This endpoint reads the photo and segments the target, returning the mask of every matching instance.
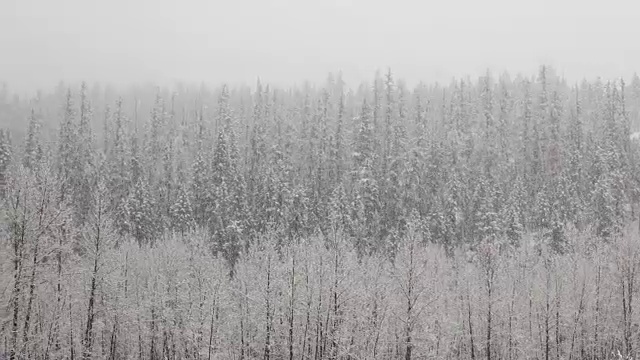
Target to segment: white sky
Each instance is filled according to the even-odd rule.
[[[40,87],[52,87],[59,81],[99,80],[119,84],[149,80],[163,83],[174,80],[220,82],[245,82],[253,86],[258,75],[266,82],[289,84],[306,80],[323,81],[329,72],[342,69],[349,86],[373,78],[375,70],[390,66],[395,73],[412,84],[419,80],[448,82],[452,76],[479,75],[489,68],[498,73],[504,70],[534,74],[541,63],[550,64],[572,81],[582,78],[628,76],[640,68],[640,8],[631,0],[594,1],[590,0],[393,0],[33,0],[0,0],[0,78],[17,90],[25,91]]]

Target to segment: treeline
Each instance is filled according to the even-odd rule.
[[[339,77],[330,76],[324,86],[281,89],[256,84],[256,88],[136,89],[120,94],[83,84],[78,91],[62,87],[29,100],[0,98],[0,114],[14,114],[29,110],[21,137],[14,118],[0,134],[0,196],[2,200],[2,277],[0,318],[5,349],[12,358],[139,357],[144,358],[213,356],[230,357],[382,358],[428,354],[465,358],[582,357],[601,358],[615,349],[630,355],[636,343],[634,260],[624,263],[624,282],[611,267],[623,243],[629,256],[637,247],[628,225],[638,217],[638,144],[631,139],[640,117],[640,80],[569,84],[544,65],[534,78],[485,75],[476,81],[456,80],[450,86],[420,85],[411,91],[390,73],[375,76],[373,83],[349,90]],[[577,258],[585,264],[583,296],[571,291],[577,280],[564,273]],[[601,258],[574,243],[588,236],[591,249],[608,249]],[[330,272],[336,256],[348,256],[344,263],[346,274]],[[510,299],[509,340],[505,341],[505,299]],[[330,281],[349,283],[341,290],[330,291]],[[597,289],[595,308],[590,307],[589,289]],[[413,285],[400,288],[400,271]],[[523,256],[535,266],[524,269]],[[347,305],[336,305],[338,293]]]
[[[51,94],[41,92],[22,107],[31,107],[23,139],[10,139],[6,132],[0,137],[3,160],[0,175],[6,179],[10,162],[32,168],[44,157],[61,183],[74,211],[73,224],[83,225],[98,177],[110,191],[109,209],[119,233],[135,236],[139,243],[155,243],[166,231],[184,233],[197,228],[209,232],[212,246],[233,263],[243,245],[270,229],[286,228],[288,240],[328,232],[330,213],[339,212],[341,225],[361,253],[391,249],[406,230],[406,217],[413,212],[429,224],[427,238],[450,249],[461,244],[473,245],[486,238],[507,237],[515,242],[524,232],[542,232],[558,251],[563,247],[565,225],[596,224],[595,230],[603,239],[613,235],[635,215],[638,193],[637,148],[630,138],[633,126],[640,129],[640,80],[636,75],[628,87],[623,81],[582,83],[572,87],[544,65],[535,78],[484,75],[476,82],[467,80],[453,81],[450,87],[419,85],[412,92],[401,82],[396,82],[390,72],[357,90],[348,89],[339,77],[330,76],[325,86],[276,90],[258,83],[256,89],[223,87],[214,91],[181,87],[171,90],[137,88],[118,97],[113,91],[83,84],[78,94],[61,86]]]

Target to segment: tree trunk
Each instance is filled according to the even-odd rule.
[[[412,339],[413,321],[413,309],[414,305],[413,301],[414,283],[414,245],[412,241],[409,245],[409,263],[407,287],[406,293],[407,301],[406,320],[405,337],[406,341],[405,360],[411,360],[413,347]]]
[[[468,297],[467,301],[468,307],[468,318],[469,330],[470,342],[471,360],[475,360],[475,351],[474,338],[472,322],[472,316],[470,298],[468,292]]]
[[[214,325],[215,317],[216,297],[214,296],[211,313],[210,334],[209,343],[208,356],[208,360],[211,360],[211,355],[213,343]]]
[[[28,342],[29,333],[31,321],[31,315],[34,296],[37,264],[38,262],[38,256],[39,242],[36,237],[35,243],[32,265],[31,273],[29,283],[29,294],[27,302],[27,306],[24,323],[23,330],[23,342],[22,347],[26,353]]]
[[[12,334],[10,360],[15,360],[17,355],[18,337],[18,328],[20,304],[20,296],[22,276],[22,266],[23,250],[26,232],[26,208],[23,207],[22,224],[12,223],[12,227],[14,239],[13,247],[14,249],[14,285],[12,293],[13,310],[12,327]],[[20,206],[20,199],[18,195],[14,209],[17,211]]]
[[[516,286],[516,280],[513,281],[511,299],[509,307],[508,332],[508,360],[512,360],[513,356],[513,312],[515,300]]]
[[[489,280],[488,287],[488,297],[487,320],[487,327],[486,350],[486,359],[491,360],[491,343],[492,321],[492,287],[491,280]]]
[[[96,254],[94,261],[94,265],[92,275],[91,284],[87,314],[85,331],[83,343],[83,359],[87,360],[91,358],[91,352],[93,340],[94,307],[95,300],[96,286],[96,280],[98,269],[98,255]]]
[[[72,303],[70,300],[69,305],[69,323],[70,351],[70,359],[73,360],[75,359],[75,348],[73,330],[73,326],[72,307]]]
[[[293,335],[294,331],[294,316],[295,294],[295,254],[293,254],[292,265],[292,269],[290,281],[290,289],[291,295],[289,307],[290,307],[289,312],[289,325],[288,340],[289,356],[289,360],[293,360],[294,354],[294,339]]]
[[[265,328],[266,334],[264,348],[264,360],[269,360],[271,351],[271,320],[270,297],[271,273],[271,258],[269,254],[267,265],[267,272],[266,295],[266,330]]]
[[[569,355],[569,360],[572,360],[574,350],[574,346],[576,337],[578,324],[581,322],[581,319],[584,308],[584,299],[586,287],[586,281],[583,282],[578,310],[574,321],[574,325],[572,334],[571,345]]]
[[[596,358],[600,356],[599,351],[600,348],[599,343],[599,337],[600,303],[600,286],[601,274],[602,270],[600,265],[598,265],[596,275],[596,298],[595,317],[594,340],[592,352],[592,357]]]
[[[550,316],[550,294],[549,296],[550,288],[550,277],[549,270],[547,270],[547,279],[546,294],[545,298],[546,300],[545,323],[545,360],[549,360],[550,352],[550,328],[549,324]]]

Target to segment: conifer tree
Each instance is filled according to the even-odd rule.
[[[12,153],[12,146],[11,142],[10,133],[4,129],[0,129],[0,199],[4,199],[5,195],[6,187],[9,174],[9,168],[12,161],[13,154]]]
[[[153,245],[156,240],[156,236],[163,230],[158,228],[158,224],[154,210],[155,204],[149,191],[147,182],[144,178],[140,177],[134,186],[131,193],[128,198],[125,207],[128,218],[127,227],[128,231],[140,245]]]
[[[336,121],[335,133],[333,137],[334,141],[333,152],[333,162],[335,167],[334,184],[339,184],[343,180],[344,164],[344,135],[345,101],[344,94],[341,92],[338,105],[338,111]]]
[[[73,169],[75,178],[74,185],[74,199],[76,210],[76,219],[80,225],[85,223],[86,217],[92,206],[92,199],[93,185],[92,180],[95,170],[95,147],[92,129],[93,110],[87,92],[87,85],[83,82],[81,86],[80,99],[80,109],[79,113],[80,119],[78,129],[75,162]]]
[[[386,96],[385,119],[383,136],[384,138],[384,145],[382,159],[383,163],[382,166],[383,176],[386,180],[390,162],[392,145],[395,133],[394,129],[396,125],[395,120],[396,116],[395,89],[395,83],[390,69],[389,68],[385,78],[385,90]]]
[[[499,195],[495,185],[489,178],[481,178],[476,189],[476,220],[476,239],[477,243],[485,241],[492,242],[496,241],[502,232],[500,227],[499,210],[496,205],[499,201]]]
[[[35,113],[35,109],[32,109],[29,117],[29,121],[28,125],[27,134],[25,141],[25,148],[24,152],[23,165],[28,168],[33,168],[38,162],[41,155],[40,132],[40,123],[38,118]]]
[[[493,176],[494,165],[495,165],[497,153],[496,142],[497,138],[496,133],[496,126],[493,111],[493,106],[494,98],[491,74],[487,70],[487,74],[483,77],[482,82],[481,98],[482,102],[482,129],[484,137],[484,148],[482,152],[482,157],[485,163],[484,171],[486,175],[490,177]]]
[[[133,183],[130,163],[131,149],[128,131],[128,120],[123,109],[123,98],[117,98],[115,105],[115,109],[113,115],[109,119],[112,123],[109,127],[112,131],[106,157],[105,171],[108,175],[105,181],[110,193],[110,210],[114,215],[114,220],[116,228],[122,233],[126,232],[128,217],[124,209]]]
[[[183,185],[178,190],[176,196],[175,201],[170,208],[170,214],[171,228],[182,235],[184,235],[194,228],[195,222],[193,216],[193,212],[190,199],[191,198],[185,185]]]
[[[585,202],[584,167],[584,159],[583,154],[584,150],[583,117],[581,101],[581,96],[577,85],[575,91],[575,110],[571,111],[569,126],[566,156],[568,164],[565,177],[567,178],[569,188],[568,190],[571,201],[569,208],[569,219],[575,223],[580,224],[580,216]]]
[[[354,166],[355,208],[356,212],[355,217],[363,228],[364,233],[359,234],[366,242],[360,250],[370,251],[377,246],[378,227],[376,223],[379,217],[380,205],[379,191],[376,171],[375,166],[377,156],[375,150],[375,134],[372,125],[371,110],[365,99],[363,103],[359,123],[359,128],[356,136],[354,148]]]
[[[223,254],[233,265],[239,255],[244,225],[243,216],[244,208],[244,193],[243,178],[238,168],[238,153],[233,125],[233,117],[229,105],[229,97],[228,88],[224,85],[218,103],[218,120],[220,128],[211,166],[212,170],[213,201],[212,220],[210,227],[216,241],[215,248]]]
[[[206,158],[203,147],[204,146],[201,140],[198,140],[199,145],[195,155],[192,173],[191,194],[193,197],[193,204],[194,218],[199,227],[204,227],[209,223],[210,199],[210,170]]]

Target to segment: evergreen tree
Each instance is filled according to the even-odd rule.
[[[178,190],[175,201],[171,206],[169,212],[170,210],[171,229],[183,235],[187,234],[189,231],[193,230],[195,223],[193,216],[193,212],[190,199],[187,188],[183,184]]]
[[[95,171],[95,147],[91,124],[93,116],[93,110],[88,97],[87,90],[87,85],[83,82],[81,86],[80,99],[80,121],[78,127],[76,157],[73,169],[75,179],[73,192],[76,211],[76,219],[80,225],[85,223],[86,217],[89,213],[92,206],[92,196],[93,188],[92,179]]]
[[[496,159],[498,154],[496,144],[497,139],[496,132],[496,126],[493,111],[493,105],[494,99],[492,79],[490,74],[487,70],[487,74],[483,77],[481,93],[483,123],[482,130],[484,137],[483,142],[484,148],[481,154],[482,158],[485,163],[484,169],[486,176],[492,177]]]
[[[391,157],[391,153],[392,143],[394,139],[394,128],[396,125],[395,119],[396,115],[395,90],[395,83],[390,69],[389,68],[385,78],[386,103],[385,112],[385,120],[383,136],[384,136],[384,145],[382,159],[383,163],[382,166],[383,176],[386,180],[389,169],[389,165]]]
[[[25,148],[24,152],[23,165],[28,168],[32,168],[39,162],[42,151],[40,141],[40,123],[38,118],[35,113],[35,109],[32,109],[29,118],[28,124],[27,135],[25,141]]]
[[[169,140],[165,135],[166,122],[166,118],[164,100],[161,96],[159,89],[158,90],[150,116],[148,135],[148,143],[145,150],[148,154],[147,157],[150,163],[149,166],[150,171],[149,178],[154,188],[162,186],[163,182],[162,176],[159,175],[163,173],[166,153]]]
[[[504,234],[511,244],[517,245],[525,231],[524,224],[524,220],[523,207],[525,206],[526,196],[522,179],[519,176],[515,181],[507,198],[507,202],[501,209],[500,218],[502,222],[501,226],[504,231]]]
[[[140,245],[153,245],[158,239],[155,237],[162,231],[158,227],[154,210],[154,202],[149,191],[148,186],[144,178],[139,178],[133,188],[131,193],[128,198],[125,207],[126,214],[128,215],[127,230]]]
[[[240,252],[242,237],[244,230],[243,214],[245,209],[244,204],[244,193],[243,178],[238,168],[238,153],[233,125],[233,119],[229,104],[229,97],[228,88],[224,85],[218,103],[218,122],[221,126],[213,156],[212,169],[213,205],[210,227],[215,239],[216,250],[222,253],[231,264],[235,263]]]
[[[123,111],[123,101],[121,97],[116,100],[114,115],[109,119],[114,123],[109,126],[112,130],[112,134],[110,138],[110,143],[106,157],[107,186],[111,195],[110,198],[110,211],[115,214],[115,225],[121,233],[126,232],[128,219],[127,214],[123,211],[129,195],[129,189],[132,188],[132,180],[130,164],[130,149],[127,130],[128,124],[127,118]]]
[[[333,178],[334,184],[339,184],[343,179],[343,174],[345,165],[344,162],[344,128],[345,106],[345,101],[344,94],[341,92],[338,105],[338,112],[336,122],[335,135],[334,133],[333,162],[335,167],[334,180]]]
[[[584,164],[584,136],[583,131],[581,96],[577,85],[575,91],[575,110],[571,112],[568,134],[567,149],[568,164],[565,177],[566,177],[569,187],[568,191],[571,202],[569,206],[569,216],[570,220],[579,225],[581,223],[580,218],[585,203]]]
[[[78,152],[78,137],[76,119],[76,112],[70,88],[67,92],[62,121],[60,125],[58,141],[57,168],[60,185],[61,202],[72,201],[77,187],[78,181],[77,175],[75,171]]]
[[[488,178],[480,178],[476,190],[476,203],[475,207],[476,211],[475,218],[476,237],[475,235],[476,244],[487,241],[491,243],[495,242],[502,233],[501,224],[499,217],[500,211],[496,205],[500,199],[498,190],[493,182]]]
[[[356,211],[355,218],[360,223],[363,228],[358,236],[361,243],[359,245],[361,251],[369,251],[374,250],[378,246],[377,239],[379,234],[378,229],[379,225],[378,222],[380,207],[379,191],[376,171],[375,166],[376,159],[374,130],[372,126],[371,110],[365,99],[363,103],[360,118],[360,124],[354,147],[355,151],[353,155],[354,159],[354,185],[355,189],[354,210]]]
[[[10,133],[4,129],[0,129],[0,199],[4,199],[5,195],[6,187],[9,174],[9,167],[12,161],[12,146],[11,142]]]
[[[264,120],[265,104],[264,93],[260,81],[258,81],[253,101],[254,101],[251,132],[248,146],[249,150],[247,172],[246,178],[247,184],[247,190],[249,195],[250,201],[252,228],[256,229],[260,229],[264,228],[265,219],[263,210],[266,205],[260,200],[264,194],[264,169],[267,160],[266,133],[266,128]]]
[[[195,156],[192,173],[191,194],[193,197],[193,204],[194,218],[199,227],[205,227],[209,221],[209,212],[211,207],[210,202],[210,172],[201,140],[200,142]]]

